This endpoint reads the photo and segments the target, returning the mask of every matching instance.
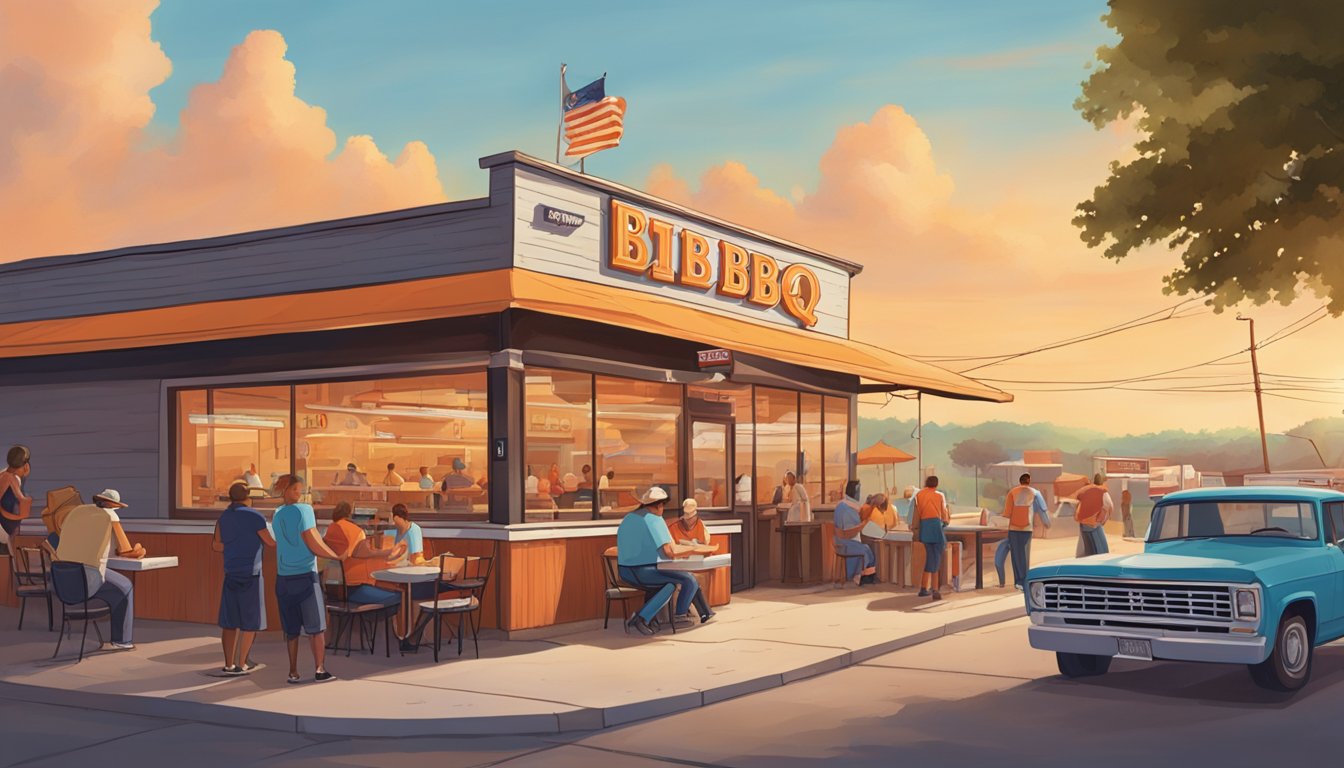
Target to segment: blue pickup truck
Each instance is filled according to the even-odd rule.
[[[1029,641],[1034,648],[1056,652],[1058,667],[1067,678],[1105,674],[1113,657],[1246,664],[1255,683],[1272,690],[1293,691],[1305,685],[1310,677],[1314,648],[1344,635],[1344,492],[1293,487],[1200,488],[1166,495],[1154,508],[1143,554],[1094,556],[1035,567],[1029,572],[1025,595],[1030,622]]]

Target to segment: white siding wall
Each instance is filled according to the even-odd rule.
[[[34,497],[33,514],[36,518],[45,504],[46,491],[66,485],[75,485],[85,500],[106,488],[116,488],[130,507],[123,513],[129,517],[165,517],[168,511],[159,509],[160,383],[157,379],[136,381],[98,381],[85,384],[53,384],[0,387],[0,442],[5,450],[14,443],[26,444],[32,451],[32,471],[25,490]]]
[[[514,264],[520,268],[593,282],[606,283],[664,296],[727,314],[798,328],[798,322],[781,307],[766,311],[742,300],[719,296],[713,292],[670,285],[606,267],[606,232],[610,195],[570,184],[544,174],[516,167],[514,223]],[[848,337],[848,274],[840,268],[809,255],[798,253],[732,232],[628,202],[655,217],[705,236],[709,241],[713,262],[717,274],[717,241],[721,239],[776,259],[782,267],[799,262],[813,269],[821,283],[821,298],[816,310],[819,323],[811,330],[841,337]],[[585,216],[585,222],[575,230],[544,225],[538,216],[542,205]]]

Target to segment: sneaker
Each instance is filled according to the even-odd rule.
[[[700,616],[700,620],[701,624],[706,623],[717,614],[712,610]]]
[[[258,663],[250,659],[249,658],[241,668],[244,674],[249,673],[255,670],[259,667]]]
[[[861,586],[877,584],[878,580],[876,575],[866,575],[861,577],[859,584]]]
[[[294,685],[302,684],[304,681],[298,674],[292,674],[287,676],[286,682],[289,684]]]
[[[943,599],[941,593],[937,590],[932,590],[931,597],[932,601],[938,601]]]
[[[221,674],[232,677],[246,675],[247,671],[242,668],[235,665],[236,666],[226,666],[221,669]]]
[[[925,588],[921,588],[917,596],[922,597],[928,597],[930,594],[929,590]]]
[[[1024,587],[1020,584],[1015,584],[1014,586],[1015,590],[1020,592],[1024,591]]]
[[[128,642],[120,642],[114,641],[110,643],[111,648],[116,650],[129,651],[135,649],[135,644]]]
[[[315,675],[314,680],[319,683],[331,681],[337,679],[330,671],[323,670],[317,672]]]
[[[399,649],[401,653],[414,653],[418,651],[419,645],[416,643],[408,639],[404,639],[400,641]]]
[[[633,628],[640,634],[647,636],[652,636],[656,631],[639,615],[636,615],[626,622],[627,628]]]

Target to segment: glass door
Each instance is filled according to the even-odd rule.
[[[697,419],[691,422],[690,496],[696,500],[701,510],[728,510],[733,504],[733,477],[732,473],[733,443],[732,421],[709,421]]]

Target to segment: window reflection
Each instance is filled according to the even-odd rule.
[[[592,518],[595,494],[611,483],[594,468],[592,429],[593,379],[592,374],[530,367],[526,372],[524,406],[526,479],[524,489],[525,520],[531,521]]]
[[[810,498],[816,503],[826,498],[822,495],[823,469],[822,432],[821,416],[822,412],[822,395],[803,392],[800,397],[801,406],[800,447],[802,466],[800,480],[805,486]]]
[[[435,510],[454,517],[485,518],[487,474],[487,401],[484,371],[445,375],[305,384],[296,385],[297,471],[308,478],[315,505],[329,507],[346,500],[358,507],[384,509],[398,502],[425,513]]]
[[[756,386],[756,471],[758,476],[753,483],[756,502],[760,505],[778,504],[782,500],[784,473],[796,469],[798,444],[798,392]]]
[[[682,387],[676,384],[640,381],[600,376],[596,378],[596,434],[597,472],[610,478],[601,505],[603,515],[617,515],[636,504],[640,494],[655,485],[663,487],[671,499],[681,499],[681,490],[678,485],[678,466]]]
[[[273,508],[277,503],[269,491],[278,476],[290,471],[290,389],[286,386],[179,391],[177,397],[178,431],[178,503],[183,506],[214,509],[227,507],[229,486],[240,479],[253,487],[253,506]]]
[[[848,444],[849,422],[849,404],[845,398],[826,396],[824,400],[824,433],[823,447],[825,458],[825,469],[826,501],[832,504],[842,499],[848,474],[849,449]]]

